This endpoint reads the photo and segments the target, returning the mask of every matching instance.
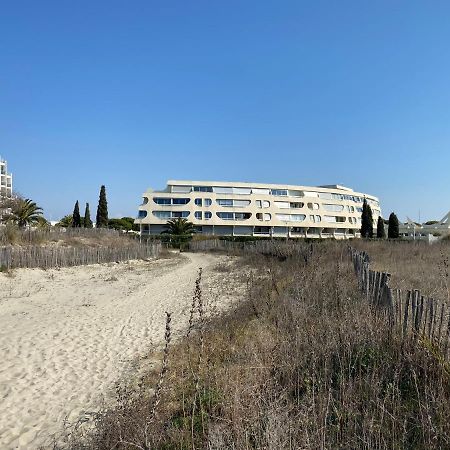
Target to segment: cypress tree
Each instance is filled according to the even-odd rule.
[[[370,205],[368,205],[367,201],[364,197],[362,216],[361,229],[361,236],[365,238],[372,238],[373,236],[373,218],[372,211]]]
[[[106,194],[105,186],[103,185],[102,185],[100,190],[99,201],[97,210],[96,221],[96,227],[99,228],[106,228],[108,225],[108,214]]]
[[[394,212],[392,212],[389,217],[388,232],[388,238],[391,239],[395,239],[399,238],[399,222],[397,217]]]
[[[385,229],[384,225],[384,221],[381,216],[378,217],[377,228],[377,238],[381,239],[385,239],[386,237]]]
[[[72,218],[72,225],[70,226],[77,228],[77,227],[81,227],[81,220],[79,208],[79,204],[78,200],[77,200],[74,207]]]
[[[93,228],[93,224],[90,216],[90,212],[89,203],[86,203],[85,213],[84,218],[84,227],[87,228]]]

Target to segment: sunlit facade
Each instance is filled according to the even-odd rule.
[[[341,239],[360,237],[362,205],[365,197],[373,211],[374,227],[381,212],[378,198],[368,194],[356,192],[349,188],[338,185],[329,185],[315,187],[256,183],[170,180],[164,190],[154,191],[150,189],[143,194],[143,200],[136,221],[140,226],[142,234],[159,234],[164,231],[167,220],[180,217],[185,218],[194,224],[198,233],[221,236],[254,236],[304,238],[326,238],[330,237]]]

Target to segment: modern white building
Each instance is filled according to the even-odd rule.
[[[0,197],[11,197],[12,195],[12,174],[8,174],[7,167],[7,161],[0,158]]]
[[[443,237],[450,235],[450,211],[439,221],[433,221],[422,224],[416,223],[409,219],[406,223],[400,224],[399,229],[399,234],[401,238],[411,240],[424,240],[430,242],[436,241]]]
[[[326,238],[331,237],[342,239],[360,237],[362,205],[365,197],[373,211],[374,227],[381,212],[378,198],[367,194],[356,192],[349,188],[338,185],[328,185],[316,187],[236,182],[190,181],[169,180],[165,189],[158,191],[148,190],[143,195],[143,202],[139,207],[138,217],[135,222],[140,225],[141,234],[159,234],[164,231],[167,220],[180,217],[188,219],[195,225],[197,232],[211,235]]]

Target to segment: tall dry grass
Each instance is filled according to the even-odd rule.
[[[84,436],[74,435],[68,446],[74,449],[196,449],[327,449],[450,448],[450,381],[448,372],[425,348],[412,341],[402,341],[392,331],[382,316],[375,313],[361,296],[348,258],[346,244],[330,243],[315,245],[312,250],[307,246],[299,247],[287,257],[280,258],[276,248],[273,255],[251,255],[247,262],[253,271],[248,281],[246,301],[228,314],[207,322],[197,318],[188,337],[173,345],[164,383],[156,396],[152,387],[158,386],[159,372],[149,373],[142,381],[140,392],[120,399],[119,408],[98,415],[94,430]],[[146,418],[157,397],[160,405],[150,424]],[[197,289],[194,295],[193,309],[200,294]]]

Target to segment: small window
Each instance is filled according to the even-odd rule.
[[[175,205],[184,205],[190,202],[190,198],[173,198],[172,200],[172,204]]]
[[[205,198],[204,200],[204,204],[206,208],[207,207],[211,206],[212,202],[213,201],[209,198]]]
[[[308,208],[312,210],[318,210],[319,208],[319,204],[317,203],[308,203]]]
[[[256,207],[258,208],[262,208],[262,201],[260,200],[256,200],[255,203]]]
[[[272,195],[277,196],[287,196],[288,194],[287,190],[279,189],[272,189],[271,192]]]
[[[194,192],[211,192],[213,191],[212,187],[208,186],[194,186]]]
[[[208,211],[206,211],[204,215],[206,220],[211,219],[212,215],[212,213]]]
[[[147,211],[143,210],[139,210],[138,218],[145,218],[147,215]]]
[[[202,220],[202,212],[200,211],[196,211],[195,214],[195,218],[199,220]]]
[[[233,200],[229,199],[218,199],[217,202],[218,205],[223,206],[233,206]]]
[[[196,198],[195,201],[195,205],[198,206],[202,206],[202,199],[200,198]]]

